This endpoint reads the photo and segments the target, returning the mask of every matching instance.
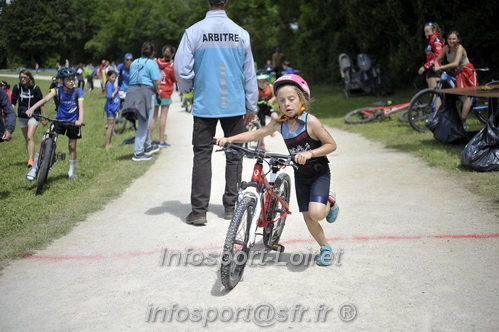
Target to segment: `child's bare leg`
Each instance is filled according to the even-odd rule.
[[[464,101],[462,107],[462,111],[461,118],[463,123],[465,122],[467,118],[470,111],[471,106],[471,102],[470,97],[467,97]]]
[[[165,141],[165,133],[167,118],[169,109],[169,105],[163,105],[165,106],[161,106],[161,113],[159,129],[160,130],[159,135],[159,141],[160,143],[164,143]]]
[[[150,122],[149,131],[149,136],[152,142],[153,138],[153,132],[155,127],[159,112],[159,106],[155,106],[154,109],[153,116]]]
[[[317,220],[312,219],[310,214],[309,211],[305,211],[307,212],[303,212],[304,219],[306,223],[308,229],[310,233],[318,243],[321,246],[329,246],[329,244],[325,236],[323,229]]]
[[[77,141],[76,139],[69,139],[68,143],[69,157],[69,167],[68,176],[70,179],[74,179],[77,177],[74,172],[76,160],[76,155],[77,155],[76,151]]]
[[[106,132],[106,138],[105,147],[108,148],[112,147],[112,142],[111,144],[113,129],[114,129],[115,119],[113,118],[108,118],[107,123],[108,124]]]

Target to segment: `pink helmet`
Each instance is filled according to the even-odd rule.
[[[285,85],[292,84],[296,86],[304,92],[308,100],[310,100],[310,91],[309,87],[307,83],[303,78],[298,75],[294,74],[289,74],[279,77],[273,84],[274,94],[277,95],[277,91],[281,86]]]

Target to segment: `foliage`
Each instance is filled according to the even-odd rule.
[[[250,32],[255,61],[260,69],[270,57],[276,46],[280,47],[294,68],[299,70],[312,82],[339,82],[340,78],[337,58],[340,53],[347,53],[353,58],[359,53],[367,53],[380,65],[386,80],[397,86],[404,87],[414,80],[418,68],[424,61],[424,50],[426,42],[423,32],[423,25],[429,21],[438,23],[445,33],[455,29],[462,34],[462,42],[476,67],[494,67],[494,62],[499,56],[493,15],[499,11],[499,1],[488,1],[477,4],[469,1],[421,0],[410,1],[400,0],[259,0],[229,1],[227,9],[228,16]],[[6,59],[17,57],[30,67],[36,61],[43,65],[50,59],[57,58],[63,61],[68,58],[72,64],[82,62],[99,62],[103,57],[120,62],[124,53],[131,52],[138,55],[143,42],[152,41],[159,50],[166,43],[178,45],[185,29],[203,18],[207,9],[206,0],[53,0],[49,1],[33,0],[12,0],[8,6],[5,0],[0,0],[0,8],[4,8],[0,20],[5,32],[0,35],[0,66],[8,66]]]

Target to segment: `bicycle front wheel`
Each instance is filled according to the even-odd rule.
[[[441,103],[441,95],[431,88],[420,91],[411,100],[408,112],[408,120],[410,124],[413,129],[419,132],[425,132],[429,130],[425,125],[426,122],[429,115],[434,112]]]
[[[123,133],[125,129],[127,124],[127,120],[121,115],[121,109],[120,111],[116,113],[115,123],[114,128],[114,133],[115,135]]]
[[[378,117],[378,113],[377,110],[367,111],[365,110],[369,110],[374,109],[371,107],[366,107],[358,109],[348,112],[344,118],[344,122],[348,124],[358,124],[370,122],[374,120]]]
[[[247,243],[252,220],[255,212],[256,200],[251,197],[245,197],[238,203],[227,233],[222,255],[221,270],[221,280],[224,287],[231,289],[235,287],[240,281],[248,259],[249,247]]]
[[[37,184],[36,195],[40,195],[42,193],[43,187],[47,179],[48,173],[50,166],[53,153],[53,138],[48,138],[43,141],[43,145],[40,151],[39,159],[40,158],[38,173],[38,179]]]
[[[263,139],[257,139],[259,140],[244,143],[244,147],[248,149],[255,150],[259,148],[261,144],[262,140]],[[257,130],[261,128],[261,125],[259,121],[257,120],[253,122],[252,122],[248,128],[247,131],[253,131]]]
[[[488,101],[489,103],[488,98],[475,98],[473,103],[472,108],[475,114],[475,115],[479,121],[485,124],[490,116],[492,115],[489,106]],[[491,85],[498,85],[499,81],[491,81],[484,85],[486,86]]]
[[[286,216],[282,217],[286,210],[280,201],[276,198],[272,196],[268,215],[267,219],[274,220],[278,219],[273,225],[271,233],[266,231],[268,230],[264,230],[263,235],[264,244],[270,247],[279,244],[280,238],[282,234],[285,224],[286,220]],[[289,175],[285,173],[278,174],[278,176],[274,184],[274,191],[277,195],[281,197],[286,204],[289,204],[291,195],[291,180]]]

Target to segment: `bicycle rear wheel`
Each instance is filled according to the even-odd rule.
[[[280,238],[282,234],[286,221],[286,217],[279,218],[286,212],[280,201],[274,197],[272,197],[269,211],[268,215],[268,219],[273,220],[280,218],[278,221],[274,223],[270,232],[267,228],[263,233],[263,238],[264,244],[270,247],[279,244]],[[274,192],[283,199],[285,203],[289,204],[290,200],[291,188],[291,183],[290,176],[285,173],[280,173],[277,178],[274,185]]]
[[[413,129],[419,132],[425,132],[429,130],[425,125],[427,119],[430,114],[436,111],[437,105],[439,106],[441,102],[441,95],[431,88],[429,88],[418,92],[411,100],[408,112],[408,120],[410,124]]]
[[[256,202],[254,198],[250,197],[244,197],[238,204],[227,233],[222,254],[221,271],[221,280],[224,287],[231,289],[235,287],[240,281],[248,259],[249,248],[247,242],[252,221],[255,211]]]
[[[479,121],[485,124],[489,117],[492,115],[488,104],[488,98],[475,98],[473,103],[472,108],[475,114],[475,115]],[[499,81],[493,81],[486,83],[485,86],[490,85],[498,85]]]
[[[259,148],[261,144],[262,140],[263,139],[257,139],[259,140],[244,143],[244,147],[248,149],[255,150]],[[248,128],[247,131],[253,131],[257,130],[261,128],[261,125],[259,121],[257,120],[255,121],[253,121]]]
[[[358,124],[370,122],[374,120],[378,117],[378,112],[379,108],[365,107],[363,108],[357,109],[350,112],[346,114],[344,118],[344,122],[348,124]],[[371,111],[365,111],[367,110],[373,110]]]
[[[400,122],[409,122],[408,114],[409,112],[409,108],[406,109],[399,115],[398,120]]]
[[[50,166],[53,153],[53,138],[48,138],[43,141],[42,149],[41,147],[39,158],[40,158],[38,174],[38,179],[37,184],[36,195],[40,195],[42,193],[43,187],[47,179],[48,173]]]

